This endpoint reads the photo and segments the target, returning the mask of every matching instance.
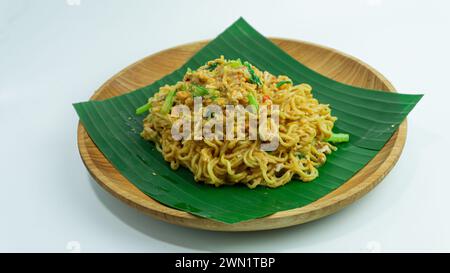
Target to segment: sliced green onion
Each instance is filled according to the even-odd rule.
[[[249,93],[247,96],[249,104],[250,105],[254,106],[256,110],[257,110],[259,106],[258,102],[256,98],[253,94]]]
[[[251,77],[250,78],[251,82],[257,84],[259,86],[263,85],[262,84],[261,80],[259,78],[256,74],[252,67],[251,66],[248,62],[246,62],[244,63],[247,68],[249,72]]]
[[[136,115],[140,115],[147,112],[151,107],[151,103],[149,101],[147,104],[143,105],[136,109]]]
[[[220,97],[220,95],[221,95],[219,90],[215,89],[208,89],[209,93],[209,96],[213,101]]]
[[[164,114],[168,114],[170,111],[172,107],[176,92],[176,90],[170,90],[166,97],[163,105],[161,109],[161,113]]]
[[[337,143],[348,142],[349,140],[349,134],[341,133],[333,133],[331,137],[325,140],[325,141],[330,142]]]
[[[212,63],[214,64],[210,64],[207,68],[207,70],[212,71],[218,66],[218,63]]]
[[[292,84],[292,82],[288,80],[284,80],[286,81],[281,81],[276,84],[277,89],[278,88],[285,84],[289,84],[288,83]]]
[[[238,60],[232,60],[227,63],[227,65],[228,65],[232,68],[238,68],[242,66],[243,65],[240,59],[236,59]]]
[[[180,86],[179,91],[185,91],[187,88],[186,84],[185,85],[184,83]]]
[[[214,89],[208,89],[209,93],[209,95],[219,97],[221,93],[220,90]]]
[[[204,96],[209,94],[209,90],[206,88],[205,87],[193,84],[192,83],[193,88],[192,93],[194,97],[200,96]]]

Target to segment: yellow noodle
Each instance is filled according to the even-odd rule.
[[[326,155],[337,149],[324,140],[331,136],[335,120],[328,105],[321,104],[311,95],[312,87],[305,83],[297,85],[287,83],[277,87],[277,83],[290,80],[287,76],[281,75],[277,77],[267,72],[262,72],[257,67],[252,67],[256,75],[262,82],[261,87],[254,83],[246,66],[233,61],[226,60],[222,57],[209,62],[195,71],[187,71],[182,81],[172,86],[163,86],[149,101],[152,110],[144,120],[144,128],[141,135],[144,139],[155,142],[157,149],[170,164],[173,169],[183,166],[189,169],[194,175],[195,180],[217,186],[228,184],[244,184],[251,188],[258,186],[279,187],[295,179],[305,182],[313,181],[319,174],[318,168],[326,162]],[[171,129],[177,118],[168,113],[161,112],[166,97],[171,90],[175,90],[176,94],[173,105],[187,105],[191,111],[191,120],[194,120],[192,89],[194,85],[201,86],[214,91],[214,97],[210,94],[203,96],[203,106],[214,104],[220,105],[225,117],[225,105],[249,105],[248,94],[253,94],[260,105],[279,105],[279,145],[275,151],[267,152],[260,149],[262,139],[249,140],[248,123],[245,132],[245,140],[214,139],[192,140],[174,140],[171,134]],[[236,135],[238,129],[235,120],[233,131]],[[247,112],[245,116],[247,122],[252,114]],[[272,121],[268,120],[272,127]]]

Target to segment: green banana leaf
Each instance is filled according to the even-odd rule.
[[[244,19],[241,18],[208,44],[179,69],[150,85],[127,94],[101,101],[91,101],[73,104],[88,133],[98,147],[113,165],[132,183],[144,193],[168,206],[200,216],[227,223],[235,223],[266,216],[276,212],[301,207],[313,202],[339,187],[354,175],[372,159],[384,145],[422,96],[373,91],[342,84],[317,73],[298,62],[250,26]],[[345,132],[351,135],[350,142],[338,146],[338,150],[329,156],[326,164],[319,169],[320,176],[312,182],[308,183],[293,181],[282,187],[272,189],[261,187],[250,189],[245,186],[224,186],[218,188],[195,182],[191,173],[183,168],[173,171],[152,143],[142,140],[138,133],[142,130],[142,116],[135,116],[135,109],[145,103],[162,85],[175,83],[180,80],[188,67],[195,68],[222,55],[229,59],[240,58],[276,75],[281,74],[289,76],[296,84],[306,82],[312,86],[314,96],[322,103],[326,103],[331,105],[333,115],[338,117],[335,127],[335,132]]]

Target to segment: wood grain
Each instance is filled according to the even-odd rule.
[[[227,224],[195,216],[191,214],[168,207],[152,199],[140,191],[116,170],[95,145],[80,122],[78,126],[78,143],[79,151],[85,165],[91,174],[102,187],[121,200],[147,214],[164,221],[175,224],[195,228],[220,231],[248,231],[274,229],[305,223],[331,214],[354,202],[375,187],[386,175],[396,163],[402,151],[406,138],[407,126],[406,119],[379,153],[361,170],[353,177],[339,188],[320,199],[306,206],[300,208],[279,212],[267,217],[234,224]],[[306,42],[275,38],[270,39],[296,59],[312,69],[338,81],[356,86],[387,91],[395,92],[394,87],[385,77],[368,65],[357,59],[333,49]],[[191,56],[205,45],[208,41],[201,41],[168,49],[149,56],[129,66],[114,76],[99,88],[90,99],[95,100],[100,100],[123,94],[150,84],[176,69],[186,62]]]

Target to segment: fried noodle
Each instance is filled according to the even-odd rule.
[[[170,86],[163,86],[149,101],[150,108],[148,116],[144,120],[141,136],[145,139],[153,142],[174,171],[182,166],[187,168],[193,173],[195,180],[217,186],[241,183],[253,188],[259,185],[273,188],[281,186],[296,178],[304,182],[312,181],[319,175],[318,167],[325,163],[327,155],[337,149],[325,140],[331,137],[335,120],[328,105],[321,104],[311,95],[312,87],[305,83],[294,85],[286,75],[275,76],[266,71],[261,71],[256,67],[238,60],[226,60],[222,57],[208,62],[194,71],[188,69],[182,81]],[[173,124],[178,119],[165,109],[169,94],[175,91],[172,106],[185,105],[190,108],[193,117],[194,96],[199,96],[198,90],[202,91],[203,106],[215,104],[221,107],[224,113],[226,105],[241,105],[246,106],[250,104],[249,98],[253,96],[259,105],[279,105],[278,146],[274,151],[262,151],[259,146],[264,142],[260,136],[255,140],[219,139],[206,139],[198,140],[188,139],[176,140],[172,137],[171,130]],[[246,137],[249,133],[247,126],[245,131]],[[208,117],[203,117],[206,122]]]

